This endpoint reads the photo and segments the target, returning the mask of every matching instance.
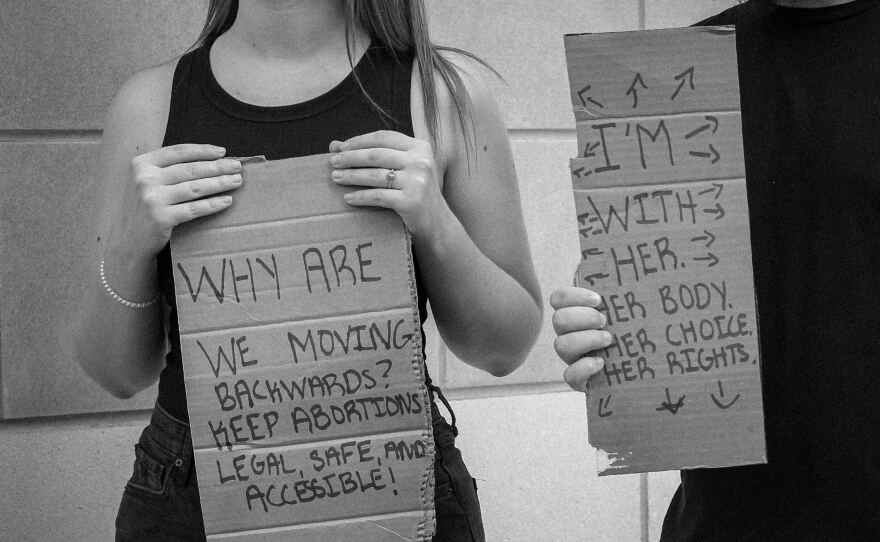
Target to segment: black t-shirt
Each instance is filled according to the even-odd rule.
[[[838,6],[815,9],[782,8],[763,0],[751,0],[698,24],[705,25],[736,25],[744,139],[755,276],[760,321],[763,387],[769,464],[757,466],[685,471],[664,522],[663,540],[847,541],[880,540],[880,0],[858,0]]]

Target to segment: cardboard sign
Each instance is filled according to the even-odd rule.
[[[275,161],[250,161],[243,163],[243,186],[235,192],[232,208],[176,228],[171,242],[187,399],[207,539],[336,541],[430,540],[433,530],[433,446],[429,401],[424,383],[415,282],[408,236],[399,217],[391,211],[347,206],[342,197],[346,189],[330,181],[329,155]]]
[[[579,156],[570,161],[581,251],[576,283],[601,294],[608,328],[615,338],[612,346],[598,353],[607,360],[604,369],[589,381],[587,398],[590,443],[598,449],[599,475],[703,467],[716,467],[766,462],[760,377],[758,329],[754,292],[734,34],[730,27],[715,27],[565,36],[570,87],[577,125]]]

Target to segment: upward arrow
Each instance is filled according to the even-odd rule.
[[[694,81],[694,68],[695,67],[691,66],[683,72],[673,77],[675,80],[679,81],[679,85],[674,93],[671,97],[671,100],[674,101],[686,83],[688,84],[691,90],[695,90]]]
[[[641,85],[643,89],[647,90],[647,87],[641,77],[640,73],[637,72],[635,77],[633,81],[627,90],[626,95],[632,94],[633,100],[633,108],[636,108],[638,103],[638,92],[637,85]]]

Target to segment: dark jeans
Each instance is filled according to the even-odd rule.
[[[132,476],[125,488],[116,520],[116,542],[189,541],[205,541],[205,536],[199,499],[191,441],[188,424],[172,417],[156,404],[149,426],[145,428],[135,448],[136,457]],[[435,508],[437,521],[434,542],[485,542],[475,482],[468,471],[455,444],[455,430],[441,415],[438,408],[432,402],[433,431],[436,445],[435,472]]]

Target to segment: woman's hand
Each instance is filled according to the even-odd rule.
[[[177,225],[200,217],[216,213],[228,207],[232,201],[231,196],[218,194],[238,188],[241,184],[240,161],[222,158],[226,150],[212,145],[182,144],[162,148],[136,156],[131,160],[132,186],[136,195],[128,201],[125,219],[125,232],[120,238],[145,249],[150,256],[159,252],[169,240],[173,229]]]
[[[602,329],[606,324],[606,318],[597,308],[603,303],[600,295],[588,289],[570,286],[556,289],[551,295],[550,304],[554,310],[552,321],[557,337],[554,342],[554,348],[561,359],[568,365],[564,372],[564,379],[569,386],[578,391],[585,391],[588,380],[603,368],[604,360],[596,355],[595,351],[609,346],[613,339],[611,333]]]
[[[426,239],[447,213],[451,213],[440,190],[437,170],[431,146],[428,142],[410,137],[396,131],[378,131],[354,137],[344,142],[332,141],[329,150],[336,153],[330,161],[334,169],[331,177],[337,184],[368,187],[345,194],[346,203],[357,206],[377,206],[392,209],[401,216],[407,228],[416,240]]]

